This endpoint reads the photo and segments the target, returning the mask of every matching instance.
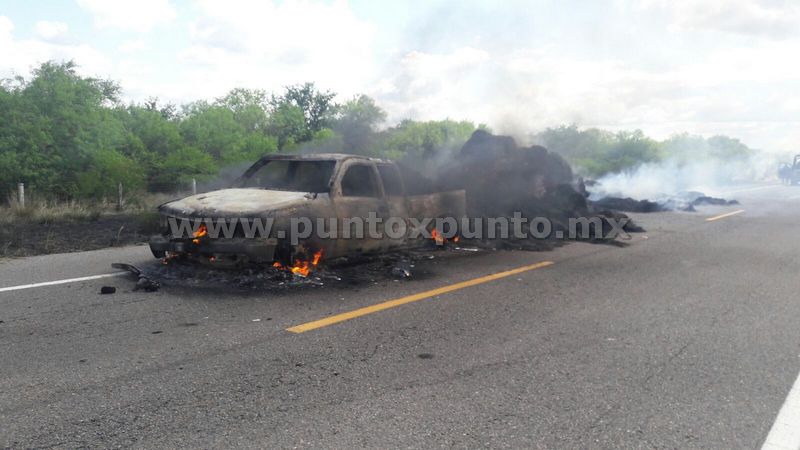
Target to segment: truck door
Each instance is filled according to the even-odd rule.
[[[389,210],[389,217],[396,218],[392,221],[402,220],[405,223],[407,231],[409,226],[408,219],[409,215],[406,195],[403,180],[398,168],[395,164],[387,163],[376,163],[376,167],[380,176],[384,190],[385,197]],[[403,233],[401,237],[392,236],[387,238],[385,243],[388,248],[404,246],[407,233]]]
[[[344,162],[334,184],[334,204],[338,220],[339,233],[338,248],[338,254],[378,252],[388,247],[382,239],[370,237],[367,221],[370,212],[374,212],[376,216],[381,218],[385,221],[389,215],[389,206],[383,195],[383,190],[374,163],[366,161],[350,160]],[[358,228],[351,219],[362,222],[363,237],[357,236],[356,232]],[[345,227],[351,231],[350,238],[345,240]]]

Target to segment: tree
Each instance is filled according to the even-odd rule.
[[[661,144],[645,135],[641,130],[629,131],[621,131],[616,133],[595,129],[580,130],[574,125],[548,129],[536,136],[537,140],[550,150],[557,152],[577,168],[579,173],[596,177],[609,173],[629,170],[643,163],[657,161],[662,158],[661,149]]]
[[[211,106],[203,110],[189,116],[182,121],[180,127],[182,135],[186,143],[210,155],[217,161],[224,163],[232,162],[239,159],[238,151],[240,140],[245,131],[236,121],[232,112],[227,108],[216,106]]]
[[[744,144],[738,139],[733,138],[721,135],[717,135],[708,139],[708,144],[710,148],[710,156],[723,160],[740,159],[750,158],[756,152]]]
[[[700,136],[683,133],[674,135],[663,142],[663,152],[665,157],[681,163],[700,160],[717,159],[721,162],[746,159],[752,156],[756,152],[737,139],[720,135],[707,138]]]
[[[202,179],[207,178],[217,173],[218,169],[217,165],[211,156],[194,147],[184,146],[170,152],[160,163],[158,172],[154,173],[151,179],[152,186],[151,190],[169,191],[177,189],[187,186],[192,178]]]
[[[334,103],[335,93],[328,91],[319,91],[312,82],[299,85],[288,86],[282,95],[278,96],[273,95],[270,101],[270,114],[297,114],[289,111],[291,106],[298,108],[302,113],[304,121],[304,128],[299,135],[293,133],[293,140],[298,143],[310,141],[315,133],[325,128],[329,128],[339,107]],[[285,117],[273,122],[278,123],[285,121]],[[294,117],[288,122],[294,127]],[[287,134],[284,130],[281,134]]]
[[[277,138],[277,149],[282,150],[294,148],[295,144],[309,140],[307,127],[302,109],[295,105],[288,103],[282,103],[274,106],[269,117],[267,127],[268,133]]]
[[[233,112],[235,120],[239,123],[249,132],[266,132],[268,120],[267,111],[269,104],[267,93],[262,90],[254,90],[237,88],[230,91],[224,96],[217,99],[214,103],[215,105],[225,107]]]
[[[373,150],[376,139],[376,127],[386,119],[386,113],[377,105],[373,99],[365,95],[358,95],[341,106],[333,126],[333,130],[342,137],[343,150],[349,153],[366,154]]]
[[[565,158],[572,161],[589,158],[604,152],[614,139],[614,135],[606,131],[595,129],[579,130],[575,124],[567,126],[562,126],[554,128],[549,128],[540,133],[536,136],[536,140],[542,145],[550,150],[558,153]]]
[[[208,106],[185,118],[180,125],[181,133],[187,145],[192,146],[212,156],[215,161],[222,165],[251,160],[263,155],[277,150],[277,140],[260,132],[248,132],[243,125],[236,121],[234,114],[230,109],[219,106]]]
[[[612,172],[618,172],[626,169],[633,168],[643,163],[654,162],[661,160],[660,147],[658,142],[648,137],[640,130],[633,131],[621,131],[615,134],[612,143],[607,149],[604,155],[601,155],[603,161],[607,167],[606,170]]]
[[[112,197],[116,195],[119,182],[128,190],[137,190],[143,187],[145,182],[144,174],[139,170],[137,170],[137,163],[114,150],[106,149],[93,154],[88,168],[77,175],[77,195],[83,198],[91,197],[95,198],[106,197]]]
[[[0,126],[0,140],[5,160],[15,168],[13,173],[8,167],[0,168],[5,189],[9,189],[12,178],[28,183],[38,190],[52,195],[68,197],[79,194],[78,175],[97,159],[98,152],[116,148],[124,139],[124,130],[110,108],[118,103],[119,87],[111,81],[81,76],[76,73],[76,65],[72,62],[59,63],[47,62],[34,69],[30,79],[16,78],[14,84],[8,84],[4,88],[2,108],[10,108]]]
[[[434,158],[438,155],[460,148],[477,128],[472,122],[464,121],[455,121],[449,120],[420,122],[409,120],[403,120],[398,126],[389,128],[382,133],[381,142],[376,151],[385,156],[396,159],[414,160],[420,162]]]
[[[386,119],[386,112],[376,104],[375,100],[365,94],[356,95],[356,96],[338,108],[338,115],[336,122],[346,125],[366,127],[374,131],[377,126]]]
[[[705,158],[710,154],[710,150],[708,142],[704,137],[687,133],[674,134],[662,143],[662,151],[665,157],[673,160],[679,164],[683,164],[693,160]]]
[[[167,103],[161,106],[157,97],[150,97],[143,103],[142,107],[147,110],[157,112],[166,120],[173,120],[177,118],[177,106],[171,103]]]
[[[151,105],[146,104],[142,106],[134,105],[119,110],[119,114],[128,134],[125,142],[120,149],[121,153],[137,162],[139,166],[139,170],[145,174],[148,190],[157,192],[174,190],[182,185],[182,178],[198,176],[207,173],[207,169],[194,172],[183,172],[177,173],[165,162],[176,154],[183,154],[187,146],[181,134],[178,121],[168,120],[166,115]],[[186,161],[185,167],[192,167],[201,163],[194,161]],[[208,161],[214,162],[208,155],[204,155]],[[193,158],[198,156],[194,153],[189,153]]]
[[[164,157],[172,150],[182,147],[184,144],[178,123],[170,120],[159,110],[147,106],[143,107],[132,105],[122,111],[120,116],[127,129],[140,139],[148,151],[160,157]],[[132,154],[135,158],[140,155]]]

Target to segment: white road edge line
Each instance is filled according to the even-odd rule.
[[[800,449],[800,374],[799,374],[792,387],[762,447],[762,450],[795,450]]]
[[[118,272],[95,275],[90,276],[66,279],[22,285],[5,287],[0,288],[0,292],[4,292],[20,290],[61,284],[84,281],[99,279],[118,276],[119,276],[131,273],[123,270],[122,272]]]

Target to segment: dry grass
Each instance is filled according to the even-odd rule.
[[[144,243],[152,235],[162,232],[156,206],[179,196],[173,195],[147,194],[129,197],[123,208],[118,208],[115,202],[99,200],[95,201],[54,201],[34,197],[26,199],[25,208],[10,196],[6,205],[0,205],[0,257],[17,257],[98,249],[112,246]]]
[[[155,212],[156,207],[162,203],[182,196],[173,194],[140,194],[127,200],[124,206],[120,210],[115,201],[102,200],[74,200],[64,201],[32,198],[27,199],[24,208],[19,202],[15,195],[9,195],[5,205],[0,205],[0,224],[20,222],[47,223],[96,221],[103,216],[119,214],[135,215],[140,214],[149,215]]]

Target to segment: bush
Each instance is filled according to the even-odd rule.
[[[77,196],[83,198],[113,198],[117,196],[119,182],[126,191],[139,191],[146,185],[144,175],[139,169],[136,163],[123,155],[113,150],[106,150],[93,154],[89,169],[77,175],[78,189]]]

